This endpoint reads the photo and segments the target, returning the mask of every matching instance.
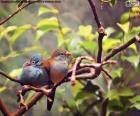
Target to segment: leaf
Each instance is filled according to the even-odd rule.
[[[124,88],[113,89],[107,93],[107,98],[109,98],[109,100],[120,100],[118,99],[122,96],[126,97],[134,95],[133,94],[133,93],[131,89],[126,87],[122,87]]]
[[[129,32],[130,22],[127,22],[123,24],[117,23],[118,27],[120,27],[120,28],[125,34]]]
[[[66,34],[72,30],[68,27],[63,27],[62,30],[63,34]]]
[[[21,33],[22,34],[29,29],[31,29],[32,26],[29,24],[28,24],[18,27],[14,33],[9,39],[10,44],[13,45],[16,40],[17,40],[20,35],[21,37]]]
[[[0,88],[0,93],[6,90],[8,88],[4,86],[3,86],[1,87]]]
[[[90,40],[94,37],[92,33],[92,26],[91,25],[87,25],[87,26],[80,25],[79,28],[78,35],[79,35],[85,38],[85,39],[89,39]]]
[[[111,0],[110,2],[112,7],[113,6],[114,6],[116,2],[116,0]]]
[[[77,108],[77,105],[74,99],[71,99],[67,101],[69,107],[73,108]]]
[[[0,40],[1,40],[3,36],[7,34],[9,32],[13,31],[17,29],[17,26],[10,26],[8,27],[2,31],[1,30],[0,36]]]
[[[0,61],[4,61],[10,59],[8,58],[13,58],[24,54],[27,53],[38,50],[42,49],[38,46],[35,46],[31,47],[25,48],[19,51],[14,51],[10,52],[7,56],[2,56],[0,57]]]
[[[138,7],[132,7],[132,11],[135,12],[140,12],[140,8]]]
[[[83,85],[79,82],[77,81],[75,86],[72,86],[72,91],[74,92],[72,92],[74,97],[80,92],[83,87]]]
[[[50,17],[52,18],[47,18],[42,20],[37,24],[36,28],[38,29],[36,34],[35,39],[38,40],[46,33],[49,31],[50,31],[54,30],[58,28],[58,21],[56,17]]]
[[[139,109],[140,109],[140,95],[136,95],[138,96],[135,96],[132,98],[128,100],[133,104],[129,107],[133,108],[132,107]]]
[[[136,103],[136,102],[140,103],[140,95],[136,95],[138,96],[134,96],[134,97],[128,100],[132,103]]]
[[[105,31],[107,34],[105,37],[107,38],[116,31],[115,30],[113,27],[109,27],[105,29]]]
[[[130,48],[134,50],[136,53],[137,51],[137,49],[136,44],[132,44],[127,48]]]
[[[136,103],[130,106],[132,108],[133,107],[139,110],[140,110],[140,103]]]
[[[43,14],[48,13],[58,14],[60,12],[56,9],[49,9],[45,7],[40,7],[38,13],[39,16]]]
[[[115,47],[116,46],[120,45],[121,43],[121,41],[117,39],[109,38],[107,39],[109,40],[104,39],[103,42],[103,47],[106,52],[108,50]]]
[[[28,94],[28,95],[26,99],[28,101],[34,96],[36,92],[32,91]]]
[[[131,39],[140,33],[140,27],[133,27],[130,32],[125,35],[125,38],[127,41]]]
[[[41,30],[37,30],[36,33],[35,40],[39,40],[46,32]]]
[[[22,68],[17,68],[19,69],[15,69],[11,71],[9,75],[13,77],[16,77],[20,75],[22,70]]]
[[[81,48],[85,48],[93,52],[94,50],[95,52],[97,48],[97,44],[93,41],[86,41],[79,43],[79,44]]]
[[[47,26],[45,29],[45,31],[47,27],[52,27],[50,26],[54,27],[58,27],[58,21],[56,17],[50,17],[52,18],[47,18],[42,20],[38,23],[36,27],[39,28],[43,28],[41,27]]]
[[[140,56],[138,55],[136,56],[122,56],[122,59],[127,61],[131,63],[134,67],[135,68],[137,69],[140,61]]]
[[[125,23],[127,20],[128,22],[128,20],[130,17],[131,16],[129,12],[124,13],[120,18],[120,22],[122,23]]]
[[[118,68],[116,69],[111,71],[111,74],[113,78],[119,77],[120,78],[122,76],[123,68]]]

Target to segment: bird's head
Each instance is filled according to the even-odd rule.
[[[30,59],[30,61],[31,65],[40,66],[42,62],[42,58],[41,54],[37,54],[33,55]]]
[[[34,66],[40,66],[42,62],[42,58],[41,54],[36,54],[32,56],[29,61],[26,61],[23,65],[23,67]]]
[[[68,59],[68,58],[71,54],[71,53],[65,50],[58,48],[60,49],[56,49],[51,56],[51,58],[54,58],[58,60]]]

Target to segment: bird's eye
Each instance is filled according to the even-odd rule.
[[[65,55],[62,53],[58,54],[61,55]]]
[[[32,61],[32,64],[35,64],[35,61]]]

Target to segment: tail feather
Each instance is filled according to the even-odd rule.
[[[48,111],[50,111],[52,107],[54,101],[55,95],[55,90],[56,92],[55,88],[48,96],[47,101],[47,107]]]

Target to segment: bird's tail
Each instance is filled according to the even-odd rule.
[[[48,95],[47,100],[47,107],[48,111],[50,111],[52,107],[54,101],[55,95],[55,93],[56,89],[53,89],[51,93]]]

